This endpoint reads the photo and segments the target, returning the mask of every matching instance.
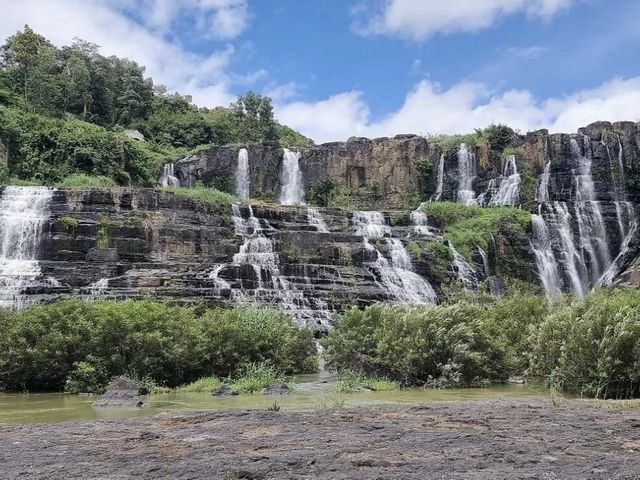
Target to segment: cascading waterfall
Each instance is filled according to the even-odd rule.
[[[521,178],[518,172],[515,155],[509,155],[506,159],[503,169],[502,176],[496,179],[491,180],[495,186],[488,204],[490,205],[509,206],[517,206],[520,202],[520,192]],[[489,189],[491,192],[491,184]]]
[[[469,149],[466,144],[461,143],[457,154],[458,160],[458,168],[459,180],[457,192],[457,202],[469,205],[474,205],[476,202],[475,197],[475,193],[473,189],[473,182],[476,176],[476,160],[475,155]]]
[[[255,217],[251,206],[247,206],[249,213],[247,219],[243,218],[239,204],[233,204],[232,209],[232,217],[236,235],[242,235],[244,240],[238,252],[233,256],[232,265],[237,266],[248,265],[255,271],[256,284],[249,290],[233,288],[227,280],[220,278],[220,274],[228,265],[216,265],[208,277],[213,280],[217,290],[230,290],[232,298],[240,303],[274,303],[283,310],[290,313],[301,325],[318,324],[329,329],[331,314],[325,301],[305,296],[304,291],[294,290],[289,281],[280,271],[280,261],[272,240],[265,235],[259,219]],[[305,283],[310,284],[310,279],[305,276]]]
[[[174,172],[175,167],[173,163],[168,163],[163,166],[163,171],[159,179],[159,184],[164,187],[175,186],[180,186],[180,181],[175,175],[175,170]]]
[[[386,241],[391,259],[390,261],[375,247],[370,243],[371,239],[380,240],[391,234],[391,229],[385,222],[383,215],[376,211],[353,212],[352,223],[354,234],[362,236],[365,248],[376,253],[376,261],[368,265],[379,273],[381,285],[396,302],[410,304],[420,304],[433,303],[437,302],[437,296],[429,282],[414,272],[412,263],[408,253],[400,240],[388,237]]]
[[[26,288],[36,285],[41,273],[37,259],[42,229],[49,216],[49,206],[53,193],[51,189],[44,187],[20,187],[6,186],[3,191],[0,200],[0,306],[7,307],[22,308],[27,300],[21,295]]]
[[[453,259],[452,265],[455,273],[466,289],[472,291],[477,289],[478,285],[478,281],[477,272],[455,248],[451,242],[448,242],[448,246],[451,252]]]
[[[323,233],[328,233],[329,230],[319,210],[313,207],[307,207],[307,220],[309,224],[315,227],[318,232]]]
[[[444,171],[445,155],[441,154],[438,165],[437,184],[436,191],[433,197],[432,196],[432,201],[438,202],[441,198],[443,189]]]
[[[109,278],[102,278],[90,284],[87,288],[91,296],[99,296],[103,295],[108,292],[109,282]]]
[[[541,214],[534,214],[532,217],[532,235],[531,246],[535,256],[538,273],[547,297],[550,298],[562,292],[562,282],[552,247],[550,234],[547,224]]]
[[[619,253],[608,268],[600,278],[594,285],[596,287],[611,285],[620,272],[621,272],[624,265],[625,259],[630,247],[630,243],[636,234],[638,229],[638,222],[634,219],[630,224],[628,233],[624,238]]]
[[[583,146],[585,151],[583,155],[576,140],[572,138],[570,142],[572,153],[579,163],[578,173],[574,172],[576,195],[576,213],[581,250],[588,255],[590,263],[590,275],[592,283],[598,280],[604,271],[611,263],[611,259],[606,230],[599,203],[596,198],[595,188],[591,171],[592,157],[589,137],[584,136]]]
[[[625,178],[624,159],[624,155],[623,148],[621,140],[620,135],[617,135],[618,145],[618,157],[619,179],[619,185],[623,191],[625,187]]]
[[[540,180],[536,194],[536,200],[540,203],[546,203],[550,201],[549,189],[550,173],[551,162],[549,160],[545,166],[542,174]]]
[[[423,203],[415,210],[411,212],[410,217],[412,224],[412,232],[414,235],[421,236],[436,237],[438,236],[435,229],[429,225],[428,216],[422,211]]]
[[[241,148],[238,152],[237,167],[235,177],[235,193],[238,198],[245,200],[249,198],[250,194],[249,158],[247,148]]]
[[[285,148],[283,155],[283,163],[281,173],[281,186],[280,203],[286,205],[298,205],[304,203],[304,195],[302,175],[299,165],[300,153],[291,151]]]

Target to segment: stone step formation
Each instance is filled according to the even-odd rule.
[[[495,276],[496,247],[506,239],[494,239],[487,253],[478,246],[469,259],[460,254],[420,209],[412,212],[397,209],[404,196],[416,193],[424,199],[456,201],[481,207],[492,205],[527,209],[533,213],[529,243],[512,248],[548,296],[567,291],[581,297],[595,285],[637,284],[640,267],[637,217],[640,128],[629,122],[617,124],[598,123],[571,135],[536,132],[517,138],[514,153],[494,158],[479,146],[460,145],[450,151],[419,136],[400,136],[389,139],[351,139],[345,143],[321,145],[300,151],[279,150],[271,144],[251,145],[241,149],[220,146],[163,168],[162,184],[189,186],[215,176],[228,176],[240,198],[270,191],[284,204],[234,204],[228,213],[218,213],[189,197],[167,191],[141,188],[65,190],[30,187],[2,187],[0,194],[0,220],[2,305],[18,307],[71,294],[93,299],[153,298],[226,304],[269,305],[289,313],[302,325],[309,325],[320,332],[329,329],[335,314],[353,306],[362,307],[378,302],[415,304],[439,302],[450,291],[449,284],[457,283],[473,293],[488,279],[491,293],[501,293],[501,279]],[[323,177],[344,186],[354,200],[388,208],[353,211],[305,206],[313,182]],[[416,254],[415,245],[438,245],[449,252],[449,264],[444,269],[428,255]],[[430,176],[421,176],[415,166],[426,159],[431,163]]]

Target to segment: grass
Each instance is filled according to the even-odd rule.
[[[208,393],[218,389],[221,385],[221,381],[216,377],[213,376],[209,377],[204,377],[197,380],[189,384],[178,387],[174,390],[181,393]]]
[[[351,370],[345,370],[339,373],[336,385],[338,392],[344,393],[355,392],[364,389],[375,391],[390,391],[400,389],[400,383],[386,378],[367,377]]]
[[[230,213],[230,208],[233,203],[238,203],[239,201],[236,197],[228,193],[220,191],[214,188],[202,187],[187,188],[183,187],[163,187],[162,190],[171,192],[177,195],[191,198],[208,207],[215,213],[224,214]]]
[[[71,189],[94,188],[115,188],[119,185],[112,179],[105,176],[93,176],[85,174],[74,174],[67,177],[55,186],[59,188]]]
[[[314,412],[324,412],[344,408],[346,400],[344,396],[338,392],[332,392],[324,395],[314,400],[313,406]]]
[[[604,410],[610,410],[633,409],[640,409],[640,400],[598,400],[591,402],[591,406]]]
[[[259,393],[263,390],[271,386],[278,381],[283,381],[283,375],[274,367],[265,363],[259,363],[257,364],[251,364],[244,368],[240,376],[230,382],[230,388],[235,392],[239,394],[250,394]]]
[[[531,224],[531,214],[525,211],[506,207],[491,207],[483,208],[450,202],[432,202],[424,205],[423,210],[444,232],[447,239],[451,241],[459,252],[469,259],[473,249],[478,246],[487,251],[492,238],[498,235],[503,235],[513,240],[525,238]]]

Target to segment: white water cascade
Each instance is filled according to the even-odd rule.
[[[547,297],[550,298],[562,292],[562,281],[560,277],[557,264],[552,247],[549,229],[544,219],[541,214],[534,214],[532,217],[532,235],[531,246],[535,256],[538,273]]]
[[[433,303],[437,302],[437,296],[429,282],[413,271],[413,266],[409,255],[401,241],[390,237],[391,229],[386,223],[382,214],[376,211],[353,212],[352,223],[354,234],[362,236],[365,248],[376,253],[376,260],[368,265],[377,272],[380,278],[380,286],[387,291],[389,295],[399,303],[408,304],[422,304]],[[370,243],[371,239],[379,240],[385,239],[391,261],[384,256],[375,246]]]
[[[180,181],[175,175],[175,167],[173,163],[168,163],[163,166],[163,171],[159,179],[159,184],[163,187],[180,186]]]
[[[437,184],[436,191],[433,197],[432,196],[432,201],[438,202],[441,198],[443,189],[444,175],[444,171],[445,155],[441,154],[438,165]]]
[[[329,230],[320,212],[317,208],[311,207],[307,207],[307,219],[308,223],[316,228],[317,232],[324,233],[328,233]]]
[[[549,189],[550,173],[551,162],[549,160],[545,166],[543,172],[541,176],[536,194],[536,200],[541,203],[545,203],[550,201]]]
[[[248,199],[250,195],[249,157],[247,149],[241,148],[238,152],[237,166],[235,176],[235,195],[242,200]]]
[[[464,256],[459,253],[451,242],[448,242],[448,246],[451,252],[453,259],[452,265],[455,273],[466,289],[472,291],[477,289],[478,285],[478,280],[477,273],[473,267],[468,263]]]
[[[476,204],[475,195],[473,188],[473,182],[477,173],[476,159],[475,154],[471,152],[466,144],[461,143],[457,154],[458,160],[458,170],[459,180],[457,192],[457,202],[469,205],[473,205]]]
[[[489,184],[488,191],[491,195],[488,205],[507,206],[518,206],[520,202],[520,194],[521,178],[518,172],[515,155],[509,155],[505,160],[501,177],[491,180]]]
[[[281,172],[281,184],[280,203],[286,205],[298,205],[304,203],[304,194],[302,176],[299,165],[300,153],[291,151],[285,148],[283,155],[283,162]]]
[[[249,289],[235,288],[226,280],[220,277],[221,272],[230,265],[221,264],[216,265],[209,275],[218,290],[230,290],[232,299],[240,303],[263,304],[272,304],[291,314],[294,319],[302,325],[319,324],[329,329],[331,314],[325,301],[305,296],[304,291],[293,289],[289,281],[280,271],[280,261],[272,240],[266,236],[259,219],[255,217],[251,206],[247,206],[249,214],[247,218],[243,218],[239,204],[233,204],[232,209],[232,216],[236,235],[242,235],[244,240],[238,252],[233,256],[232,265],[237,267],[247,265],[251,267],[255,273],[256,283]],[[312,288],[310,279],[305,276],[303,289]]]
[[[439,237],[437,230],[430,226],[427,215],[422,211],[423,203],[415,210],[411,212],[410,217],[412,224],[412,233],[417,236],[434,237]]]
[[[50,188],[43,187],[20,187],[6,186],[3,191],[0,201],[0,306],[5,307],[22,308],[27,300],[21,295],[27,287],[36,285],[41,273],[37,258],[40,241],[40,235],[44,224],[50,216],[48,211],[53,192]]]

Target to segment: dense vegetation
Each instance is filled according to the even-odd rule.
[[[99,391],[113,376],[126,374],[170,387],[186,384],[203,377],[214,376],[225,377],[238,375],[252,364],[265,364],[280,372],[291,373],[312,372],[317,368],[316,349],[311,331],[298,328],[286,314],[267,309],[244,308],[199,310],[195,308],[144,301],[113,301],[91,302],[66,300],[50,305],[36,306],[24,311],[0,311],[0,388],[16,391],[59,391],[65,389],[72,391]]]
[[[352,309],[341,316],[335,328],[324,341],[328,360],[339,369],[354,370],[360,374],[391,378],[407,385],[424,385],[438,387],[481,385],[493,381],[503,381],[513,375],[525,375],[575,394],[605,398],[628,398],[640,395],[640,293],[636,290],[617,292],[606,290],[591,294],[584,300],[571,303],[561,298],[553,305],[548,305],[541,297],[521,296],[500,300],[468,301],[438,306],[393,306],[375,305],[364,310]]]
[[[106,176],[122,185],[153,185],[162,163],[175,160],[202,145],[273,141],[280,142],[285,146],[300,146],[308,144],[310,140],[274,120],[271,99],[249,91],[229,107],[199,108],[192,103],[190,97],[168,92],[164,85],[154,85],[152,79],[145,77],[145,68],[128,59],[101,56],[97,45],[78,39],[70,46],[58,48],[27,26],[23,30],[10,37],[0,49],[0,151],[3,143],[8,151],[9,164],[0,173],[0,182],[12,177],[50,184],[57,183],[74,174]],[[142,142],[134,140],[125,133],[127,129],[140,131],[146,139]]]

